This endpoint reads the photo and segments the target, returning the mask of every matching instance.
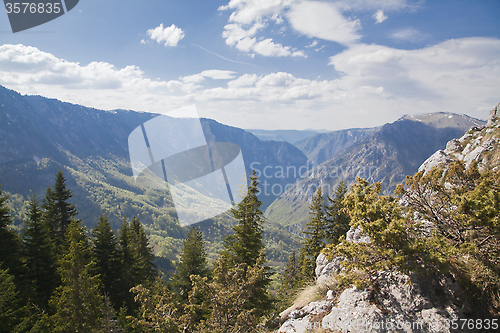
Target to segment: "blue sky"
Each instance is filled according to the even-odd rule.
[[[0,14],[0,84],[25,94],[36,94],[103,109],[119,108],[164,113],[195,103],[200,115],[243,128],[281,129],[335,129],[376,126],[395,120],[403,115],[442,111],[462,113],[485,119],[489,111],[500,99],[500,0],[463,1],[459,0],[414,1],[410,0],[340,0],[332,1],[266,0],[187,1],[149,0],[81,0],[75,8],[60,18],[26,31],[12,34],[6,13]]]

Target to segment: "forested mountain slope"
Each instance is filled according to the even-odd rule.
[[[0,182],[2,190],[10,194],[9,205],[13,210],[17,226],[21,224],[26,212],[25,203],[33,189],[40,199],[44,197],[46,187],[53,184],[55,174],[60,167],[67,178],[68,187],[74,192],[72,200],[79,212],[79,216],[84,225],[91,226],[96,223],[101,212],[107,212],[113,227],[117,229],[123,216],[138,216],[152,234],[152,239],[157,246],[157,253],[171,258],[186,231],[178,225],[171,197],[168,192],[141,188],[135,183],[129,161],[128,136],[134,128],[158,115],[150,113],[122,110],[104,111],[63,102],[38,96],[23,96],[16,92],[0,86]],[[251,166],[298,167],[306,164],[306,157],[299,149],[286,142],[262,142],[252,134],[238,128],[224,125],[209,119],[200,119],[207,141],[232,142],[238,144],[241,148],[247,172],[250,172]],[[210,250],[214,254],[221,236],[227,232],[232,219],[226,215],[203,222],[202,226],[205,230]],[[269,239],[282,239],[288,244],[290,237],[287,232],[269,226],[273,231]],[[293,181],[288,179],[272,177],[266,180],[271,184]],[[260,199],[268,204],[274,199],[272,194],[266,196],[263,192]],[[277,257],[283,255],[277,251]]]

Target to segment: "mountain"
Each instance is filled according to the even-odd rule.
[[[364,138],[375,132],[379,128],[356,129],[349,129],[319,134],[305,139],[294,144],[307,156],[307,157],[310,162],[315,165],[318,165],[333,158],[336,154],[360,141]]]
[[[319,139],[315,141],[315,137],[307,139],[311,144],[302,146],[303,151],[307,146],[310,154],[321,151],[333,154],[332,158],[316,166],[294,184],[268,207],[265,213],[266,217],[285,226],[295,225],[295,229],[301,229],[308,218],[308,203],[320,183],[325,194],[331,193],[342,180],[349,184],[355,181],[355,177],[361,177],[373,182],[382,182],[383,193],[392,193],[396,185],[404,180],[406,175],[414,174],[422,162],[438,149],[443,149],[448,141],[461,136],[471,127],[485,124],[484,121],[465,116],[449,113],[434,113],[414,117],[410,116],[405,116],[392,123],[386,124],[379,128],[364,130],[348,130],[318,135]],[[333,153],[344,146],[348,146],[339,152]],[[317,142],[316,147],[311,143]],[[334,141],[339,138],[340,143]]]
[[[447,324],[451,318],[460,318],[464,321],[479,317],[498,317],[498,308],[494,308],[497,297],[493,292],[488,294],[489,289],[496,290],[496,274],[472,264],[476,252],[482,260],[488,260],[485,242],[490,241],[494,249],[498,248],[494,228],[488,233],[468,237],[467,242],[461,243],[464,252],[447,251],[447,260],[460,269],[436,268],[422,272],[409,271],[402,272],[396,267],[389,267],[379,271],[367,271],[371,282],[359,287],[346,283],[338,283],[338,278],[350,270],[343,265],[344,257],[328,257],[328,250],[317,257],[315,271],[316,283],[304,288],[291,306],[280,314],[283,322],[278,332],[283,333],[291,332],[304,333],[312,329],[355,332],[426,332],[430,331],[449,332],[483,332],[482,327],[451,327]],[[453,161],[464,161],[466,168],[475,160],[482,176],[496,176],[500,163],[500,102],[491,110],[487,126],[474,127],[458,139],[449,140],[444,150],[438,150],[421,164],[417,170],[426,173],[436,166],[443,165],[445,171]],[[490,214],[479,214],[480,208],[472,207],[468,213],[450,214],[450,205],[452,211],[457,210],[456,201],[448,199],[434,201],[432,197],[438,193],[434,187],[430,193],[422,190],[426,185],[421,185],[420,190],[428,205],[422,205],[423,212],[435,204],[434,210],[448,216],[450,221],[457,220],[473,230],[495,215],[496,208],[490,207]],[[345,236],[345,243],[369,243],[372,247],[376,246],[360,227],[350,229]],[[435,221],[417,208],[413,218],[436,230]],[[411,204],[408,198],[418,194],[414,188],[408,187],[408,193],[402,196],[399,202],[405,205]],[[487,196],[494,198],[498,193],[489,182]],[[479,188],[485,183],[468,184],[468,191]],[[490,262],[488,267],[498,269],[498,261]],[[467,202],[467,194],[460,192],[462,202]],[[359,250],[360,256],[348,260],[354,261],[367,254]],[[459,123],[467,118],[458,119],[454,114],[453,119]],[[442,120],[442,115],[428,115]],[[497,200],[492,199],[488,204],[495,205]],[[456,225],[457,232],[466,232]],[[430,237],[424,233],[418,237]],[[448,190],[454,185],[447,183]],[[484,284],[478,289],[478,283]],[[416,208],[418,201],[413,201]],[[372,253],[379,253],[374,248]]]
[[[15,225],[20,226],[25,215],[25,204],[32,190],[43,199],[46,187],[53,184],[55,172],[61,167],[67,179],[67,185],[73,192],[72,200],[79,212],[78,216],[88,228],[95,224],[101,212],[107,212],[114,228],[118,227],[124,215],[128,217],[138,216],[147,227],[158,253],[163,256],[172,257],[186,233],[186,229],[179,226],[171,197],[168,191],[141,188],[134,180],[128,152],[128,136],[134,129],[158,114],[122,110],[104,111],[63,102],[38,96],[23,96],[16,92],[0,86],[0,179],[1,189],[10,195],[9,204],[15,216]],[[307,158],[299,149],[286,142],[261,141],[252,134],[241,129],[221,124],[211,119],[200,119],[207,142],[233,142],[241,148],[246,170],[249,174],[253,168],[298,168],[306,164]],[[199,224],[209,238],[210,253],[215,253],[224,234],[230,231],[229,227],[233,221],[227,213]],[[268,225],[269,236],[289,242],[294,238],[278,226]],[[264,180],[271,185],[292,182],[296,179],[290,173],[290,177],[268,177]],[[262,192],[259,198],[268,205],[277,194]],[[276,246],[276,258],[287,257],[282,247]]]
[[[317,135],[320,131],[304,130],[267,130],[251,129],[247,129],[247,131],[253,134],[261,140],[266,141],[285,141],[294,144],[307,138],[311,136]]]

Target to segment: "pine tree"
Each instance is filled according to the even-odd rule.
[[[324,201],[321,187],[318,187],[316,194],[313,198],[312,204],[309,206],[310,212],[309,222],[306,223],[306,228],[303,232],[306,236],[303,241],[303,246],[300,255],[300,262],[302,277],[307,280],[313,278],[313,274],[315,267],[316,258],[324,247],[325,245],[324,241],[325,235],[325,222]]]
[[[53,291],[57,286],[59,282],[59,278],[56,269],[56,261],[53,243],[50,241],[49,232],[42,220],[42,212],[34,192],[30,198],[27,216],[29,217],[25,222],[25,227],[22,232],[23,247],[27,271],[27,280],[33,291],[33,299],[34,303],[43,309],[47,308],[49,299]]]
[[[0,332],[12,332],[17,324],[20,322],[19,313],[20,309],[18,297],[18,291],[16,290],[16,286],[14,282],[14,276],[8,273],[8,270],[0,268]]]
[[[130,292],[131,288],[141,284],[148,284],[154,281],[156,274],[154,263],[154,256],[153,251],[149,243],[149,238],[140,221],[135,216],[130,224],[125,217],[119,232],[119,247],[120,257],[121,275],[119,283],[119,302],[116,306],[126,306],[129,313],[131,313],[136,309],[137,305],[134,301],[133,296]]]
[[[125,217],[124,217],[118,233],[118,238],[120,261],[120,277],[118,285],[119,289],[118,294],[118,304],[114,304],[119,307],[127,307],[127,312],[131,313],[134,303],[133,298],[129,291],[134,286],[133,275],[133,268],[134,258],[133,254],[131,229],[129,223]]]
[[[42,206],[45,211],[44,216],[45,221],[51,230],[52,238],[56,242],[58,246],[62,245],[67,229],[71,222],[71,219],[75,217],[77,213],[75,206],[68,201],[72,196],[71,191],[66,188],[66,180],[61,169],[60,168],[55,177],[55,181],[53,189],[47,188],[46,196]]]
[[[344,207],[343,201],[348,191],[346,184],[342,181],[337,187],[333,194],[333,197],[327,196],[327,199],[329,203],[325,210],[326,215],[325,222],[325,237],[329,244],[337,244],[340,237],[348,232],[350,228],[349,224],[350,220],[349,216]]]
[[[117,240],[106,215],[101,214],[99,221],[92,231],[92,257],[96,264],[95,267],[95,273],[100,275],[100,279],[102,283],[101,293],[109,295],[112,303],[116,305],[119,300],[119,295],[118,282],[120,278],[120,259]]]
[[[207,300],[207,304],[201,305],[206,308],[210,308],[210,316],[196,328],[191,331],[196,332],[212,332],[216,333],[235,332],[239,332],[246,333],[255,332],[256,327],[259,322],[265,308],[255,303],[255,290],[262,290],[262,286],[261,281],[266,280],[268,274],[264,265],[265,258],[262,251],[253,266],[248,266],[245,262],[235,266],[231,266],[231,261],[224,254],[214,263],[213,278],[209,283],[207,278],[202,278],[198,276],[193,276],[194,285],[190,301],[196,296],[203,295],[202,298]]]
[[[209,274],[209,270],[207,264],[207,256],[203,241],[203,235],[197,226],[193,226],[189,232],[186,239],[183,242],[183,248],[179,262],[176,266],[176,272],[172,278],[172,286],[181,296],[187,302],[189,293],[192,289],[191,275],[196,275],[202,277],[207,277]]]
[[[296,257],[296,252],[293,250],[286,265],[285,270],[283,274],[283,280],[280,289],[280,294],[286,297],[290,296],[299,286],[300,278],[300,267],[299,262]]]
[[[262,211],[260,209],[262,202],[256,197],[259,191],[258,186],[258,178],[254,170],[253,175],[249,177],[249,181],[248,192],[245,198],[238,204],[236,208],[231,209],[231,213],[238,222],[236,226],[232,227],[234,234],[226,236],[223,247],[235,264],[244,263],[250,266],[254,265],[264,247],[262,239],[263,233],[263,225],[264,220]]]
[[[50,305],[54,308],[55,313],[52,317],[56,331],[67,332],[93,332],[98,326],[101,314],[101,309],[103,305],[103,298],[100,294],[99,287],[100,282],[98,275],[92,275],[95,263],[91,259],[89,240],[84,230],[79,221],[72,220],[68,230],[68,252],[60,258],[59,272],[62,281],[62,285],[58,287],[50,301]]]
[[[260,316],[272,308],[273,301],[267,289],[270,283],[269,272],[269,267],[265,266],[264,244],[262,240],[263,234],[263,225],[264,220],[262,211],[260,209],[262,202],[256,197],[259,191],[258,184],[258,178],[254,169],[253,175],[249,177],[248,193],[244,199],[234,208],[230,211],[237,220],[238,224],[232,228],[235,234],[227,235],[224,241],[224,249],[222,256],[226,258],[223,262],[228,264],[234,268],[244,263],[243,270],[248,272],[262,269],[265,274],[259,275],[259,280],[253,281],[250,289],[250,283],[246,290],[248,297],[245,306],[247,310],[256,309],[255,315]],[[251,276],[246,276],[248,282]]]
[[[19,236],[12,230],[8,226],[13,222],[6,203],[9,196],[3,196],[3,192],[0,190],[0,269],[8,269],[10,274],[15,276],[17,279],[16,284],[19,289],[20,285],[19,280],[24,273],[23,266],[21,262],[21,242]]]
[[[156,274],[154,262],[155,255],[151,246],[150,245],[149,237],[144,229],[142,224],[138,218],[134,217],[131,222],[130,228],[132,237],[131,236],[134,259],[133,267],[134,281],[134,285],[142,284],[154,281]]]

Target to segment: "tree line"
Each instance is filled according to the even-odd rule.
[[[190,229],[176,266],[176,272],[168,279],[156,271],[153,262],[154,257],[148,236],[138,218],[124,219],[117,233],[112,230],[106,215],[102,215],[94,228],[88,232],[78,219],[76,209],[69,201],[71,195],[61,171],[57,173],[54,186],[48,188],[41,204],[34,195],[30,198],[28,217],[19,236],[8,227],[11,222],[5,196],[0,197],[0,332],[263,332],[273,330],[279,323],[277,313],[290,304],[298,291],[315,280],[314,271],[316,258],[322,251],[328,258],[345,257],[343,274],[337,276],[339,289],[355,284],[361,288],[373,283],[372,276],[381,270],[396,270],[421,274],[453,274],[465,293],[463,301],[473,305],[471,316],[499,315],[500,305],[500,219],[500,172],[491,171],[480,173],[475,162],[467,168],[460,162],[455,162],[446,168],[439,166],[426,173],[420,172],[408,178],[405,185],[398,186],[394,196],[381,195],[381,183],[370,184],[359,177],[349,190],[343,182],[330,194],[324,195],[320,186],[311,201],[309,220],[304,228],[302,245],[298,255],[292,252],[281,278],[281,288],[274,295],[269,289],[273,272],[267,265],[263,234],[264,219],[258,198],[259,182],[255,173],[248,178],[248,195],[230,211],[238,223],[232,227],[233,233],[225,236],[222,250],[215,262],[209,263],[201,231],[195,226]],[[349,228],[360,228],[370,239],[369,243],[346,243],[345,236]]]

